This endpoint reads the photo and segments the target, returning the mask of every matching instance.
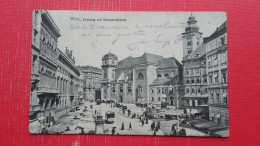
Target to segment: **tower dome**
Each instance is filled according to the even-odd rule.
[[[198,32],[199,28],[196,24],[197,22],[197,21],[193,15],[191,13],[191,15],[188,19],[187,24],[188,22],[188,25],[185,29],[185,30],[187,33],[194,32]]]
[[[103,59],[114,58],[112,59],[117,59],[118,57],[114,54],[110,52],[106,54],[103,56]]]

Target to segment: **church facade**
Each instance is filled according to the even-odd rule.
[[[103,79],[101,82],[101,100],[112,100],[121,103],[151,103],[160,101],[166,97],[162,94],[158,94],[152,93],[155,89],[166,90],[163,86],[169,86],[170,84],[171,78],[176,77],[180,79],[182,67],[180,63],[173,57],[169,58],[165,58],[161,56],[152,54],[146,53],[139,57],[128,57],[118,62],[118,57],[110,52],[102,57],[102,71]]]

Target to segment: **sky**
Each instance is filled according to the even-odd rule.
[[[185,32],[185,28],[187,24],[188,17],[192,14],[197,20],[197,26],[199,26],[199,31],[203,33],[202,37],[207,37],[213,33],[226,19],[226,13],[222,12],[144,12],[128,12],[90,11],[48,11],[54,21],[60,30],[61,35],[58,39],[58,48],[65,53],[66,46],[69,50],[73,50],[73,55],[76,61],[76,65],[82,66],[87,65],[93,66],[101,68],[102,58],[106,53],[111,52],[118,56],[119,61],[129,56],[136,57],[140,56],[145,53],[150,53],[163,56],[165,58],[174,56],[178,60],[181,62],[183,55],[183,43],[181,33]],[[122,21],[111,21],[111,19],[119,19]]]

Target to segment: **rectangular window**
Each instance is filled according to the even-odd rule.
[[[187,41],[187,46],[192,46],[192,42],[190,40],[188,43]]]
[[[215,84],[218,84],[218,72],[214,72],[214,80]]]
[[[226,72],[223,72],[222,75],[222,80],[225,85],[227,83]]]

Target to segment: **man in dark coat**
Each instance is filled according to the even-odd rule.
[[[142,128],[144,124],[144,120],[142,118]]]
[[[124,130],[124,123],[122,123],[121,130]]]
[[[160,122],[158,121],[156,126],[158,130],[159,128],[160,130]]]
[[[148,118],[146,116],[146,124],[148,124]]]
[[[112,131],[112,135],[116,134],[115,133],[115,128],[113,126],[111,133]]]
[[[173,124],[171,130],[171,131],[175,130],[175,124]]]
[[[129,131],[131,129],[132,131],[132,126],[130,121],[129,126]]]

